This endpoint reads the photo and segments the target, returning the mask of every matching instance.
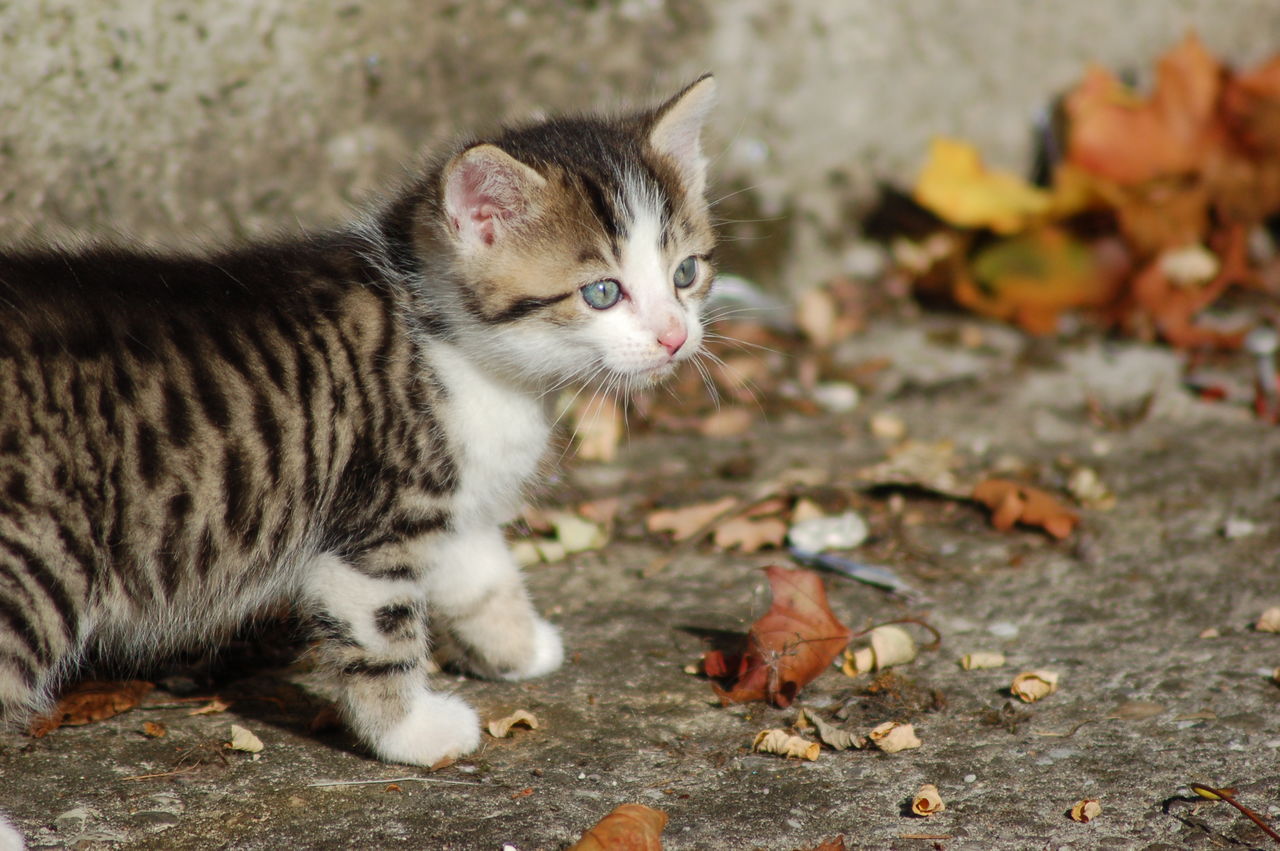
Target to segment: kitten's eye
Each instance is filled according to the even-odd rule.
[[[693,284],[697,276],[697,258],[694,256],[689,256],[683,260],[677,268],[673,277],[673,281],[676,287],[681,288],[686,288]]]
[[[603,279],[589,284],[581,288],[581,292],[586,303],[591,307],[598,310],[604,310],[612,307],[620,300],[622,293],[620,283],[611,279]]]

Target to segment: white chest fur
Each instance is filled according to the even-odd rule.
[[[448,401],[440,417],[459,468],[460,487],[455,496],[453,508],[455,525],[489,525],[509,521],[519,508],[523,487],[536,471],[547,444],[550,428],[542,399],[499,381],[467,360],[458,349],[448,344],[438,343],[432,346],[430,358],[448,392]]]

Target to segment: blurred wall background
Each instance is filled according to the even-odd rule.
[[[532,0],[349,0],[0,0],[0,241],[129,235],[158,246],[205,243],[338,222],[379,188],[395,181],[420,147],[506,120],[548,112],[651,103],[706,69],[718,73],[723,97],[707,141],[716,161],[713,195],[728,195],[722,206],[731,270],[780,288],[799,288],[856,265],[857,214],[880,178],[910,183],[932,134],[958,134],[977,142],[991,164],[1026,170],[1033,118],[1053,96],[1077,80],[1089,60],[1145,74],[1156,56],[1193,27],[1216,54],[1244,66],[1280,50],[1280,3],[1275,0],[839,0]]]

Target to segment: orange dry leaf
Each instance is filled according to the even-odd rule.
[[[973,491],[973,499],[987,506],[992,512],[992,523],[999,531],[1007,531],[1018,523],[1031,526],[1039,526],[1056,538],[1062,539],[1068,536],[1079,521],[1079,515],[1064,506],[1049,494],[1039,489],[1006,480],[992,478],[979,483]]]
[[[728,550],[736,548],[743,552],[755,552],[763,548],[770,547],[776,548],[782,546],[788,530],[787,524],[778,517],[770,517],[755,519],[744,515],[727,521],[718,526],[714,534],[713,541],[717,547]]]
[[[625,804],[616,808],[582,836],[568,851],[662,851],[661,834],[668,820],[665,812],[637,804]]]
[[[1130,185],[1196,171],[1201,165],[1212,141],[1216,123],[1216,107],[1223,69],[1194,34],[1189,34],[1182,43],[1162,57],[1157,68],[1156,83],[1150,97],[1143,100],[1106,69],[1091,67],[1080,84],[1066,97],[1064,105],[1068,121],[1067,161],[1093,174],[1119,184]]]
[[[721,650],[711,650],[704,655],[703,668],[709,677],[724,681],[712,684],[724,704],[764,700],[784,709],[791,704],[800,690],[825,670],[848,643],[851,633],[830,610],[821,578],[812,571],[786,568],[774,565],[766,568],[773,600],[769,611],[754,624],[748,634],[744,652],[726,656]]]
[[[28,730],[33,737],[41,737],[61,726],[77,726],[107,719],[137,706],[143,697],[155,687],[153,683],[135,680],[125,681],[89,681],[81,683],[61,698],[53,711],[47,715],[34,720]]]
[[[1059,314],[1068,309],[1101,307],[1114,301],[1119,280],[1091,247],[1072,238],[1064,231],[1055,227],[1042,227],[1019,236],[997,242],[976,255],[969,266],[961,269],[952,293],[960,304],[982,314],[1015,322],[1028,332],[1035,334],[1050,334],[1057,331]]]

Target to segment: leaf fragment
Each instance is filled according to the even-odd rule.
[[[656,510],[649,515],[646,522],[647,529],[651,532],[670,532],[674,541],[681,541],[691,537],[738,505],[737,498],[727,496],[714,502],[693,504],[678,508]]]
[[[507,716],[497,719],[491,719],[487,724],[487,731],[495,738],[504,738],[510,735],[514,727],[518,726],[533,730],[538,729],[539,723],[533,714],[523,709],[519,709]]]
[[[1078,801],[1070,810],[1070,818],[1074,821],[1082,823],[1087,823],[1097,817],[1101,814],[1101,807],[1098,799],[1089,798]]]
[[[868,736],[869,742],[885,753],[893,753],[908,749],[920,748],[923,742],[915,735],[913,724],[889,721],[878,725],[869,732]]]
[[[1042,670],[1024,671],[1015,676],[1010,688],[1011,693],[1027,704],[1035,702],[1056,692],[1058,686],[1059,674],[1054,671]]]
[[[1004,653],[992,652],[980,651],[966,654],[960,658],[960,665],[965,670],[974,670],[1000,667],[1007,663]]]
[[[568,851],[662,851],[661,834],[669,818],[664,811],[654,809],[638,804],[624,804],[617,807],[586,832]]]
[[[755,738],[752,747],[753,751],[776,754],[788,758],[796,758],[814,761],[818,758],[821,748],[819,743],[810,741],[798,736],[792,735],[781,729],[769,729],[760,732]]]
[[[61,726],[80,726],[107,719],[136,707],[145,695],[155,687],[153,683],[137,680],[122,681],[86,681],[78,684],[60,698],[55,708],[47,715],[34,719],[29,728],[30,735],[40,738]]]
[[[1274,606],[1267,609],[1259,616],[1254,625],[1255,630],[1259,632],[1280,633],[1280,606]]]
[[[1043,490],[1004,479],[990,478],[978,484],[973,491],[972,498],[987,506],[992,512],[992,526],[1001,531],[1008,531],[1018,523],[1042,528],[1055,538],[1062,539],[1070,535],[1080,518],[1078,514],[1062,505],[1053,497]]]
[[[781,546],[787,534],[787,524],[778,517],[768,517],[757,519],[746,516],[740,516],[729,520],[719,525],[714,532],[713,541],[717,547],[725,550],[736,549],[742,552],[756,552],[765,548],[777,548]]]
[[[935,784],[922,784],[911,802],[911,810],[914,815],[922,817],[932,816],[945,810],[945,805]]]
[[[940,136],[931,142],[927,160],[914,189],[914,197],[917,202],[945,220],[962,227],[987,227],[999,233],[1011,233],[1022,229],[1030,219],[1048,212],[1050,205],[1050,194],[1010,173],[986,169],[976,148],[968,143]]]
[[[167,735],[167,728],[162,724],[156,722],[148,721],[142,725],[141,731],[147,738],[160,738]]]
[[[201,707],[188,711],[186,715],[193,716],[220,714],[230,708],[231,702],[215,696],[208,703]]]
[[[264,749],[264,745],[260,738],[246,728],[236,724],[230,725],[231,739],[225,746],[230,749],[255,754],[260,752]]]
[[[802,708],[798,715],[796,723],[797,728],[813,727],[821,742],[838,751],[849,749],[860,749],[866,746],[867,739],[839,728],[823,719],[811,710]]]
[[[909,632],[898,626],[890,624],[876,627],[867,634],[868,645],[853,651],[845,650],[845,661],[841,668],[847,675],[852,676],[883,669],[913,661],[917,655],[917,648],[913,637]]]

